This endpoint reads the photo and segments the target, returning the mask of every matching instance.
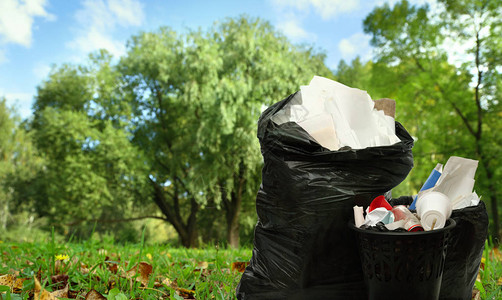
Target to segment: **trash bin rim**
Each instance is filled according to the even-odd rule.
[[[453,229],[456,225],[455,219],[449,218],[446,222],[446,226],[442,228],[429,231],[404,232],[386,231],[376,231],[364,229],[355,226],[354,222],[352,221],[349,222],[349,227],[353,230],[359,233],[366,234],[376,235],[389,236],[401,237],[422,236],[427,235],[436,234]]]

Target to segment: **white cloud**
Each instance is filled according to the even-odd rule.
[[[292,18],[284,22],[277,24],[277,28],[293,41],[311,40],[315,40],[316,36],[313,34],[308,32],[302,28],[298,20],[299,19]]]
[[[138,26],[142,24],[144,20],[144,14],[142,4],[137,0],[85,0],[82,9],[78,10],[75,16],[78,26],[76,30],[77,34],[75,38],[66,45],[66,46],[84,56],[91,52],[103,48],[107,50],[116,57],[125,54],[125,42],[114,37],[120,27]]]
[[[362,33],[356,33],[349,37],[350,38],[345,38],[340,41],[338,45],[339,50],[343,59],[347,61],[354,59],[358,55],[364,60],[370,59],[371,49],[369,43],[371,37]]]
[[[45,9],[47,2],[46,0],[0,0],[0,41],[2,44],[13,43],[22,45],[26,47],[30,47],[32,40],[32,33],[34,18],[37,17],[41,17],[48,20],[54,20],[55,16],[48,13]]]
[[[331,19],[338,15],[342,13],[346,13],[358,10],[360,8],[360,4],[359,0],[272,0],[272,2],[277,8],[282,9],[292,8],[302,12],[306,12],[311,9],[317,14],[320,15],[323,20]]]
[[[144,18],[142,6],[140,2],[133,0],[109,0],[108,6],[111,12],[115,14],[118,23],[123,26],[130,26],[128,25],[138,26],[142,24]]]

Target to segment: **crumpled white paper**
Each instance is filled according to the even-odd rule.
[[[381,222],[385,224],[389,224],[394,222],[394,214],[390,211],[383,207],[379,207],[366,214],[364,225],[373,226],[374,226],[378,223]]]
[[[453,209],[458,209],[478,204],[480,200],[478,196],[473,190],[475,182],[474,178],[478,165],[478,161],[470,159],[455,156],[451,156],[448,160],[444,167],[443,171],[435,187],[430,190],[440,192],[448,196],[451,201]]]
[[[275,115],[272,120],[277,124],[288,122],[296,122],[316,140],[322,146],[333,151],[346,146],[356,150],[368,147],[391,145],[401,141],[395,134],[395,119],[386,115],[381,111],[374,109],[374,103],[366,91],[348,87],[335,81],[315,75],[308,86],[301,86],[301,103],[290,103],[291,105]]]

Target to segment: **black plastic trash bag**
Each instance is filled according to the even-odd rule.
[[[353,205],[366,206],[377,196],[387,192],[404,180],[413,166],[412,148],[413,140],[403,127],[396,121],[396,134],[402,141],[394,145],[353,150],[330,151],[320,145],[296,123],[288,122],[277,126],[270,118],[293,100],[299,101],[300,93],[296,93],[270,107],[261,115],[258,125],[258,136],[264,161],[262,173],[262,184],[256,198],[258,221],[255,230],[253,255],[237,288],[237,299],[367,299],[360,260],[353,231],[348,227],[349,220],[353,220]]]
[[[450,236],[447,248],[448,250],[446,255],[439,298],[443,300],[468,300],[472,299],[472,292],[479,269],[488,232],[489,219],[484,202],[480,201],[478,205],[452,211],[451,218],[455,220],[456,225],[450,232]],[[414,199],[410,196],[404,196],[389,201],[391,205],[410,205]]]
[[[479,269],[488,232],[488,226],[489,220],[484,202],[480,201],[479,205],[456,210],[453,210],[451,218],[455,220],[457,225],[450,233],[450,240],[448,244],[448,249],[445,261],[444,269],[441,286],[440,298],[445,300],[462,299],[468,300],[472,299],[472,292]]]

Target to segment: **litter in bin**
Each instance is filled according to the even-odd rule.
[[[473,192],[475,172],[479,161],[453,156],[447,162],[442,171],[442,164],[438,164],[424,184],[421,190],[409,208],[401,205],[393,208],[385,199],[383,195],[376,197],[372,202],[367,209],[367,213],[362,224],[369,226],[374,226],[381,221],[389,230],[394,230],[398,228],[404,228],[409,231],[426,231],[443,228],[447,220],[452,214],[453,209],[459,209],[471,206],[477,206],[480,200],[477,194]],[[361,219],[361,212],[356,213],[356,208],[354,208],[354,219]],[[416,215],[410,212],[416,209]],[[362,227],[358,221],[359,227]]]
[[[474,177],[479,161],[455,156],[453,156],[448,159],[443,171],[443,164],[438,164],[424,184],[420,191],[409,208],[415,211],[418,198],[432,191],[440,192],[446,195],[450,200],[452,204],[452,209],[459,209],[471,206],[476,206],[479,202],[480,198],[473,190],[474,184],[475,182]]]

